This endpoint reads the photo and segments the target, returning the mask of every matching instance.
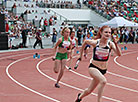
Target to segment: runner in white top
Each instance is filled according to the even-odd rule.
[[[69,56],[70,60],[69,58],[69,69],[71,69],[72,60],[72,56],[73,58],[75,48],[78,49],[78,40],[75,36],[75,30],[72,30],[70,36],[70,38],[72,42],[72,52]]]

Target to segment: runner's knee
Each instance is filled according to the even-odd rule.
[[[100,79],[100,84],[104,85],[108,82],[107,81],[106,79],[102,79],[101,81]]]

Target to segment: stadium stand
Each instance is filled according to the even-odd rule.
[[[21,32],[22,32],[24,26],[29,30],[28,34],[29,38],[34,38],[38,28],[42,28],[42,36],[44,37],[48,37],[52,36],[53,30],[53,28],[56,28],[58,35],[60,35],[61,27],[67,26],[76,28],[76,32],[79,26],[81,26],[83,30],[83,34],[85,34],[86,27],[88,32],[91,27],[94,29],[93,32],[96,31],[99,24],[111,19],[116,16],[120,16],[124,17],[124,18],[134,22],[138,22],[138,3],[133,0],[129,2],[128,1],[130,0],[121,0],[121,2],[118,0],[105,0],[108,1],[102,0],[3,0],[0,7],[1,7],[0,14],[5,14],[6,28],[6,32],[10,33],[9,34],[9,37],[14,37],[15,39],[22,38]],[[126,28],[117,31],[121,32],[127,32]],[[135,37],[137,37],[136,32],[137,34],[137,29],[134,28],[135,33]]]

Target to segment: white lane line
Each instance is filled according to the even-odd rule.
[[[14,57],[19,56],[25,55],[29,55],[33,53],[26,53],[28,54],[24,53],[23,54],[11,55],[12,56],[1,57],[0,60],[2,59]],[[32,56],[33,56],[33,55],[32,54]]]
[[[133,89],[128,88],[121,86],[109,83],[106,84],[112,86],[119,88],[130,91],[138,93],[138,91]],[[72,73],[73,71],[73,73],[85,78],[92,80],[92,78],[84,75],[76,72],[72,70],[70,70]],[[67,69],[69,68],[67,67],[66,65]]]
[[[126,69],[136,72],[138,72],[138,70],[134,69],[130,67],[125,66],[121,64],[116,61],[118,57],[117,55],[114,59],[114,62],[118,65]],[[122,55],[122,56],[125,55],[126,55],[138,52],[138,51],[133,51],[135,52],[129,52]]]
[[[25,52],[23,53],[19,54],[21,53],[14,55],[3,57],[1,57],[0,60],[3,59],[14,57],[19,56],[25,55],[29,55],[32,54],[32,59],[35,52],[29,52],[31,53],[26,52],[28,53]],[[38,54],[45,55],[49,55],[53,53],[44,54],[40,53]],[[15,53],[16,53],[16,52],[15,51]]]
[[[128,77],[118,74],[107,71],[107,73],[112,75],[126,79],[134,81],[138,81],[138,79],[136,79]],[[73,58],[77,57],[78,56],[74,56]],[[79,72],[78,75],[80,75]],[[86,78],[88,78],[87,75]]]
[[[21,56],[19,55],[17,55],[17,56]],[[21,54],[24,55],[26,54]],[[14,56],[13,55],[13,57],[14,57]],[[15,55],[15,56],[16,56],[16,55]]]
[[[49,76],[44,73],[39,69],[39,65],[44,61],[49,59],[49,58],[53,58],[51,57],[48,58],[47,58],[46,58],[42,60],[39,62],[38,63],[36,67],[38,71],[39,72],[44,76],[50,79],[51,80],[55,81],[57,80]],[[68,87],[75,89],[75,90],[84,91],[84,90],[79,88],[65,83],[60,81],[60,83]],[[109,97],[103,96],[103,98],[116,102],[122,102],[122,101],[114,99]],[[97,96],[97,94],[93,93],[90,94]]]
[[[133,80],[133,81],[138,81],[137,79],[131,78],[130,77],[122,76],[123,75],[115,74],[116,73],[108,72],[110,74],[115,76],[121,77],[126,79]],[[27,53],[27,54],[22,53],[22,54],[19,54],[19,55],[12,55],[12,56],[2,57],[2,58],[0,58],[0,59],[11,58],[11,57],[22,56],[22,55],[29,55],[33,53]],[[138,51],[129,52],[122,55],[127,55],[128,53],[135,53],[135,52],[138,52]],[[122,66],[121,67],[125,67],[120,64],[116,61],[115,62]],[[75,56],[73,58],[77,57],[79,55]],[[45,54],[42,54],[45,55]],[[136,71],[138,71],[136,70]],[[33,56],[33,55],[32,55]],[[126,66],[125,66],[126,67]],[[128,67],[127,68],[128,68]],[[130,69],[131,70],[131,69]],[[133,69],[132,69],[133,70]],[[134,70],[135,71],[135,70]]]
[[[112,86],[119,88],[130,91],[138,93],[138,91],[133,89],[128,88],[121,86],[109,83],[106,84]],[[137,79],[132,78],[124,76],[110,72],[106,72],[115,76],[116,76],[127,79],[134,81],[138,81]],[[76,72],[72,70],[69,70],[72,72],[80,76],[88,79],[92,79],[92,78],[81,74]],[[67,66],[65,67],[68,69],[69,69]],[[131,53],[135,53],[133,52],[128,52]],[[125,53],[125,55],[127,54],[129,53]],[[72,57],[75,58],[77,56]],[[136,52],[138,52],[137,50]]]
[[[107,73],[112,75],[126,79],[132,80],[133,81],[137,81],[138,83],[138,79],[136,79],[128,77],[121,75],[117,74],[107,71]]]
[[[138,91],[133,89],[128,88],[118,85],[110,83],[108,83],[106,84],[112,86],[122,89],[133,92],[138,93]],[[88,79],[92,80],[92,78],[84,75],[76,72],[72,70],[70,70],[71,72],[75,74],[85,78]]]
[[[27,57],[20,59],[9,64],[6,69],[6,73],[10,79],[20,86],[34,93],[43,97],[51,100],[56,102],[60,102],[60,101],[45,95],[38,92],[22,84],[16,80],[11,76],[9,72],[9,68],[14,64],[20,61],[30,58],[31,57]]]

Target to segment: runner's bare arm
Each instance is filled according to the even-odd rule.
[[[112,48],[114,52],[119,56],[121,56],[121,51],[117,43],[118,41],[118,39],[113,38],[113,42],[111,41],[110,40],[111,44],[111,50]]]
[[[53,55],[55,56],[56,55],[56,51],[58,46],[62,41],[62,38],[59,38],[59,39],[55,45],[53,49]]]
[[[84,48],[86,44],[91,45],[94,47],[96,45],[97,41],[98,40],[85,40],[80,51],[80,58],[79,56],[80,60],[81,60],[84,49]]]

